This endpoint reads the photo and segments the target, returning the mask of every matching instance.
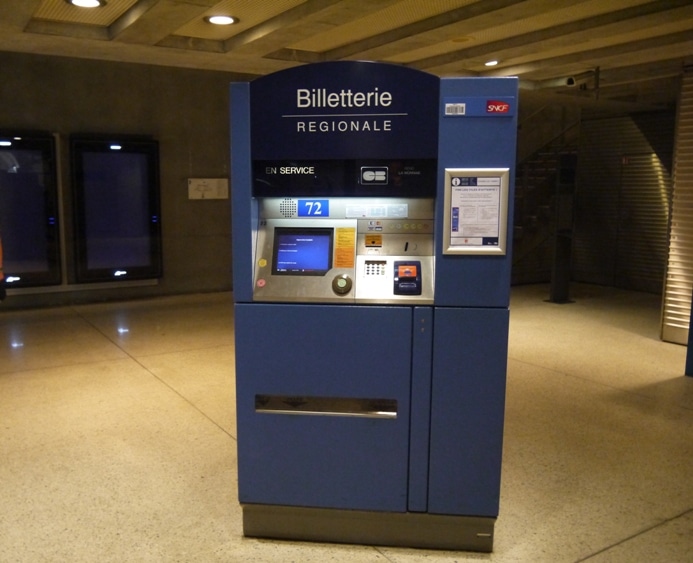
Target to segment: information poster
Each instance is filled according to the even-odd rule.
[[[445,233],[443,254],[506,254],[508,191],[509,169],[446,169],[445,180]]]
[[[356,228],[349,228],[341,227],[335,229],[335,239],[334,267],[339,268],[354,268],[355,260],[356,232]]]

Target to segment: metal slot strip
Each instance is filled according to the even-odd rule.
[[[299,415],[328,416],[356,417],[397,419],[397,401],[390,399],[323,397],[293,396],[269,395],[255,395],[255,409],[256,413]]]

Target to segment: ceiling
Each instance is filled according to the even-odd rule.
[[[77,8],[62,0],[1,0],[0,5],[0,51],[8,51],[255,74],[260,75],[304,63],[331,60],[372,60],[401,64],[443,76],[518,76],[524,93],[562,95],[564,100],[654,108],[674,105],[684,67],[693,64],[693,0],[221,0],[108,0],[103,7],[92,9]],[[203,19],[212,14],[233,15],[239,22],[230,26],[214,26]],[[484,66],[491,58],[499,61],[495,67]]]

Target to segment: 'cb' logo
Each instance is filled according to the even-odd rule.
[[[489,100],[486,105],[486,109],[487,113],[508,113],[510,110],[510,104],[506,102],[494,100]]]
[[[388,183],[388,167],[361,167],[361,185],[383,185]]]

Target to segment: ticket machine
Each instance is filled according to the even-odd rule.
[[[507,223],[510,219],[517,105],[516,79],[441,78],[401,66],[351,61],[306,65],[231,86],[233,261],[235,312],[239,492],[246,536],[490,551],[498,512],[507,348],[510,257]]]

